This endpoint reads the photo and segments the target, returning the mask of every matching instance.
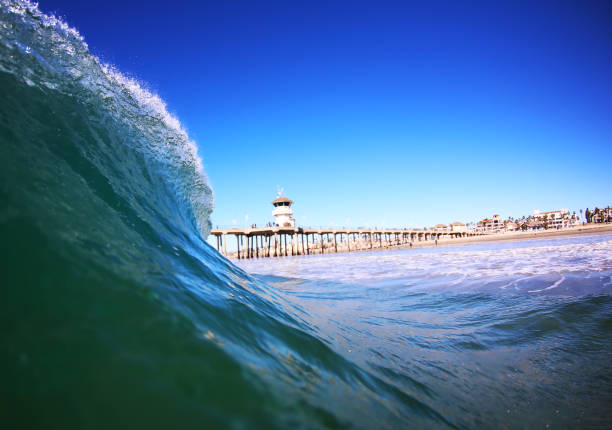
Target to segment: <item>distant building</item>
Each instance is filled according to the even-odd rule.
[[[276,226],[283,227],[295,227],[295,220],[292,216],[294,212],[291,208],[293,201],[288,198],[284,196],[281,189],[278,194],[276,199],[271,203],[274,207],[272,214],[276,220]]]
[[[453,222],[450,226],[452,232],[467,232],[467,229],[466,224],[459,222]]]
[[[449,227],[447,225],[443,224],[437,224],[432,230],[436,232],[440,232],[445,233],[449,231]]]
[[[528,221],[527,224],[527,230],[539,230],[543,228],[543,226],[541,222],[537,221]]]
[[[477,226],[475,230],[479,232],[486,233],[498,233],[504,230],[504,224],[501,218],[498,214],[494,214],[491,219],[486,218],[478,222]]]
[[[505,225],[505,231],[515,231],[519,229],[519,227],[518,223],[514,222],[507,222]]]
[[[564,208],[559,210],[543,212],[538,209],[534,209],[534,218],[543,225],[547,225],[548,229],[557,229],[566,228],[579,223],[578,218],[574,215],[570,215],[569,210]]]
[[[612,207],[608,207],[604,209],[600,209],[596,208],[591,215],[591,222],[593,223],[597,223],[612,222]]]

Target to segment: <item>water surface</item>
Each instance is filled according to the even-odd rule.
[[[452,425],[463,427],[606,427],[611,425],[609,407],[612,395],[612,235],[587,236],[426,249],[319,255],[274,259],[239,261],[241,267],[280,289],[291,302],[316,326],[318,334],[346,357],[439,413]]]

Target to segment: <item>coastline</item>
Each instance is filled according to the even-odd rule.
[[[453,239],[443,239],[439,240],[437,245],[430,241],[413,243],[412,248],[408,245],[403,245],[390,248],[382,248],[385,249],[411,249],[452,246],[458,246],[471,244],[488,243],[511,241],[521,241],[545,239],[560,237],[612,233],[612,224],[597,224],[595,225],[584,225],[567,229],[559,230],[528,231],[524,232],[512,232],[488,235],[489,236],[477,236]]]
[[[390,246],[386,246],[381,248],[374,248],[354,249],[350,251],[343,249],[337,252],[313,253],[309,256],[336,255],[350,253],[370,252],[429,248],[463,246],[476,244],[517,241],[527,241],[548,239],[558,237],[593,235],[612,233],[612,223],[601,224],[583,225],[566,229],[556,230],[529,231],[521,232],[509,232],[450,239],[439,239],[437,244],[432,240],[417,242],[413,242],[411,246],[407,244]],[[244,259],[237,259],[235,253],[230,253],[227,258],[235,262],[241,261]],[[298,256],[286,255],[278,258],[294,258]],[[257,256],[253,261],[260,260]],[[303,257],[307,255],[301,255],[298,257]],[[267,258],[262,258],[261,260],[267,260]]]

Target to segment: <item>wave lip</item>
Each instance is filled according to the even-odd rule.
[[[91,53],[79,32],[54,16],[41,13],[37,4],[26,0],[2,0],[0,11],[2,42],[0,46],[0,70],[11,74],[29,86],[39,88],[45,91],[52,90],[74,98],[78,101],[94,106],[100,121],[106,121],[103,116],[112,115],[112,120],[125,126],[125,136],[121,142],[163,167],[158,172],[171,187],[176,196],[190,206],[189,210],[194,216],[203,237],[207,237],[211,227],[209,217],[214,207],[214,197],[195,143],[190,139],[178,119],[168,112],[165,102],[157,95],[147,89],[139,82],[122,74],[111,65],[103,63]]]

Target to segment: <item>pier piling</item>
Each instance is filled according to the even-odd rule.
[[[380,249],[408,245],[415,242],[447,240],[452,240],[479,235],[472,232],[441,232],[401,229],[338,229],[334,228],[326,229],[315,229],[296,227],[276,227],[250,228],[213,229],[210,233],[216,237],[216,250],[227,257],[241,259],[281,257],[344,252],[355,252],[365,250]],[[234,235],[236,239],[236,251],[228,253],[227,240],[229,235]]]

